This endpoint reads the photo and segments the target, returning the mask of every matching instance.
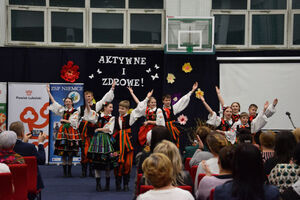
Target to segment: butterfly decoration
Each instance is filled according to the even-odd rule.
[[[154,67],[155,69],[159,69],[160,68],[156,63]]]
[[[94,74],[92,74],[88,77],[91,79],[95,78],[94,77]]]
[[[151,75],[152,80],[155,80],[157,78],[158,80],[159,77],[157,72],[155,75]]]
[[[98,74],[101,74],[102,72],[99,68],[97,71]]]
[[[152,72],[151,71],[151,68],[150,67],[149,69],[145,71],[148,73]]]

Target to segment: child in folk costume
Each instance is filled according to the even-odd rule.
[[[167,95],[163,96],[163,112],[165,125],[172,134],[174,139],[176,142],[177,147],[179,147],[179,138],[180,132],[174,123],[176,119],[175,120],[175,115],[179,113],[185,109],[189,103],[191,94],[196,90],[198,86],[198,82],[195,82],[193,86],[191,91],[185,95],[177,102],[172,106],[171,103],[171,95]]]
[[[81,150],[81,155],[82,173],[82,177],[86,177],[87,173],[87,167],[88,163],[90,163],[89,168],[89,176],[93,177],[93,169],[91,164],[91,160],[87,158],[87,154],[89,146],[90,146],[90,142],[94,134],[94,124],[89,121],[91,121],[95,120],[89,118],[89,113],[87,110],[85,105],[78,107],[76,112],[72,115],[70,119],[72,123],[76,124],[76,128],[77,126],[80,133],[82,141]],[[100,111],[105,101],[106,102],[110,102],[114,99],[114,94],[115,82],[113,82],[111,89],[106,93],[102,99],[95,104],[93,102],[93,92],[89,91],[84,91],[85,104],[90,106],[91,110],[97,111],[96,112],[96,113]]]
[[[116,147],[119,152],[119,158],[118,163],[119,165],[114,171],[116,179],[116,190],[119,191],[121,190],[122,175],[123,179],[124,191],[130,191],[128,186],[130,177],[130,173],[132,166],[134,152],[133,151],[131,129],[131,127],[138,118],[142,116],[145,109],[147,105],[148,99],[152,96],[153,90],[148,93],[146,98],[142,102],[138,103],[137,107],[129,114],[128,113],[130,105],[129,101],[125,100],[119,103],[119,116],[116,122],[116,132],[114,133],[114,137],[116,141]]]
[[[240,110],[240,106],[239,102],[233,102],[230,107],[231,107],[232,111],[232,118],[233,122],[237,122],[240,118],[240,113],[239,115]],[[216,85],[216,91],[219,101],[221,105],[221,106],[223,110],[225,106],[226,108],[224,101],[223,97],[222,97],[219,89]]]
[[[64,106],[57,103],[50,92],[49,84],[47,90],[49,97],[52,103],[49,108],[53,112],[58,115],[62,117],[61,121],[60,119],[61,125],[55,137],[55,149],[54,154],[57,155],[62,156],[62,163],[64,175],[66,177],[72,177],[71,171],[73,156],[77,156],[78,154],[81,139],[78,132],[77,133],[76,127],[71,124],[69,120],[70,116],[77,110],[73,108],[73,99],[68,97],[64,99]]]
[[[214,112],[211,108],[206,102],[204,97],[202,96],[200,96],[200,98],[205,107],[209,113],[208,120],[206,123],[210,125],[215,126],[218,132],[223,133],[221,134],[226,135],[226,132],[230,131],[232,124],[233,126],[232,114],[232,110],[229,106],[224,108],[223,111],[223,117],[221,117],[217,116],[216,112]]]
[[[275,108],[278,102],[278,100],[276,97],[273,101],[273,103],[271,104],[268,103],[268,106],[264,113],[267,118],[270,118],[276,111],[276,109]],[[248,109],[249,113],[249,122],[251,123],[255,118],[259,116],[259,114],[257,114],[257,110],[258,108],[256,104],[251,104]],[[259,144],[259,136],[261,132],[259,129],[257,132],[253,133],[254,135],[254,139],[257,144]]]
[[[118,163],[117,164],[118,157],[113,147],[113,142],[114,140],[112,136],[114,130],[115,122],[115,118],[111,114],[113,110],[113,104],[109,102],[105,102],[101,111],[98,115],[96,112],[91,110],[88,105],[88,109],[92,114],[95,118],[94,122],[96,126],[95,127],[95,133],[92,139],[88,152],[87,156],[91,159],[93,164],[95,168],[96,186],[96,191],[103,191],[101,187],[101,179],[100,170],[106,170],[106,185],[104,191],[108,191],[110,187],[110,169],[113,167],[117,167]]]
[[[146,120],[140,128],[139,130],[138,137],[139,143],[142,147],[143,146],[146,144],[147,138],[147,133],[152,130],[153,127],[157,125],[165,126],[164,119],[164,117],[161,109],[156,107],[157,106],[156,101],[157,100],[153,97],[150,97],[149,102],[148,100],[147,106],[144,112],[143,111],[143,115],[146,119]],[[137,104],[140,103],[139,99],[136,97],[131,87],[127,87],[130,92],[134,100]]]
[[[232,125],[231,130],[233,130],[226,134],[226,137],[233,145],[236,141],[236,136],[239,135],[240,131],[243,129],[248,129],[252,135],[253,134],[254,134],[261,130],[266,124],[267,122],[267,118],[265,114],[266,111],[269,105],[269,104],[267,101],[264,106],[264,110],[258,114],[258,115],[255,119],[250,122],[248,113],[244,112],[243,111],[240,115],[240,119]]]

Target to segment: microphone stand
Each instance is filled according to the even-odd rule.
[[[294,128],[295,130],[296,128],[294,124],[290,115],[291,114],[287,115],[291,123]]]

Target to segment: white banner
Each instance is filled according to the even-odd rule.
[[[225,104],[229,105],[235,101],[239,102],[241,106],[241,112],[248,112],[248,106],[253,103],[259,107],[260,112],[263,108],[264,104],[267,100],[271,104],[275,98],[278,98],[278,103],[276,107],[276,112],[272,117],[268,119],[268,122],[264,129],[294,129],[289,119],[286,115],[286,112],[290,112],[296,128],[300,126],[300,113],[299,100],[300,96],[299,89],[299,85],[300,63],[222,63],[220,66],[220,85],[221,93],[225,101]]]
[[[24,123],[25,133],[29,133],[36,129],[35,133],[42,131],[48,135],[49,135],[49,113],[48,109],[49,103],[49,98],[46,89],[46,83],[8,83],[8,125],[15,121],[20,121]],[[44,144],[46,155],[46,161],[48,164],[48,136]],[[37,140],[38,136],[34,134],[29,142],[36,145],[39,144]]]
[[[7,83],[5,82],[0,82],[0,130],[6,130],[6,122],[7,116],[6,112],[7,100],[6,102],[7,98]]]

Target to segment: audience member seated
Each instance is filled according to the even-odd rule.
[[[13,149],[16,143],[17,137],[16,133],[12,131],[4,131],[0,133],[0,163],[11,164],[24,164],[25,162],[22,156],[16,153]]]
[[[264,165],[266,175],[269,175],[272,169],[279,163],[289,163],[292,157],[295,150],[296,144],[296,140],[293,134],[289,131],[284,131],[279,133],[278,133],[275,138],[275,145],[274,152],[275,150],[274,157],[273,157],[267,160],[266,159],[265,166]]]
[[[243,129],[240,129],[237,137],[238,139],[238,143],[240,144],[244,143],[251,144],[253,143],[253,137],[250,130],[245,128],[241,128]]]
[[[268,200],[279,200],[279,192],[276,186],[268,185],[264,184],[265,176],[263,169],[263,163],[261,153],[258,148],[251,144],[239,144],[235,152],[233,160],[233,181],[229,181],[222,185],[216,187],[214,193],[214,200],[234,199],[251,200],[259,200],[263,199]]]
[[[216,186],[221,185],[230,180],[232,180],[232,171],[233,165],[232,167],[235,147],[233,146],[226,146],[221,149],[219,153],[218,163],[220,170],[220,174],[217,176],[211,176],[211,173],[207,166],[203,166],[203,168],[206,172],[206,176],[202,178],[202,179],[199,184],[198,188],[196,192],[196,199],[199,200],[205,200],[209,199],[210,193],[210,191],[216,187]]]
[[[4,163],[0,163],[0,173],[10,173],[10,169],[9,169],[8,165],[7,165]]]
[[[280,192],[282,193],[289,187],[290,187],[298,180],[300,172],[300,143],[297,144],[297,145],[293,156],[289,162],[279,163],[272,169],[270,174],[268,178],[269,179],[269,183],[274,185],[278,187]]]
[[[292,131],[292,132],[294,135],[296,139],[297,143],[299,143],[300,141],[300,128],[297,128]]]
[[[150,151],[147,151],[147,148],[144,149],[142,153],[137,159],[138,160],[137,164],[138,168],[138,173],[143,173],[142,166],[143,162],[153,151],[157,144],[164,140],[172,141],[173,143],[173,137],[170,133],[166,127],[162,126],[155,126],[147,135],[147,141],[150,145]]]
[[[199,147],[195,152],[190,161],[190,167],[197,165],[203,160],[207,160],[213,157],[213,154],[209,152],[209,149],[207,144],[206,141],[207,136],[210,134],[211,130],[211,129],[205,126],[201,126],[197,128],[195,135],[196,138],[198,143],[198,147]]]
[[[154,189],[147,192],[138,196],[137,200],[148,200],[152,199],[159,200],[171,200],[175,199],[186,200],[192,200],[194,199],[190,192],[181,189],[173,186],[172,182],[174,178],[173,166],[169,158],[165,155],[161,153],[153,153],[144,161],[142,166],[147,182],[151,182],[154,188]]]
[[[198,187],[198,175],[201,173],[205,173],[201,163],[205,163],[212,174],[218,174],[220,173],[219,169],[218,160],[218,155],[220,150],[228,144],[227,140],[224,135],[221,134],[216,132],[212,132],[214,133],[210,133],[207,137],[207,144],[210,151],[213,155],[213,158],[211,158],[205,161],[204,159],[198,166],[195,178],[195,185],[194,190],[196,191]]]
[[[35,156],[37,160],[37,165],[41,165],[45,164],[45,157],[46,159],[43,143],[44,142],[46,138],[46,134],[42,133],[38,136],[38,152],[34,144],[28,143],[27,143],[31,136],[31,134],[24,134],[25,129],[23,123],[19,121],[14,122],[9,125],[9,130],[16,132],[18,138],[15,145],[14,150],[14,151],[23,156]],[[37,182],[37,189],[41,189],[45,187],[44,186],[42,178],[38,167]]]
[[[179,150],[175,144],[169,141],[165,140],[162,141],[162,142],[157,145],[153,151],[155,153],[161,153],[166,155],[170,160],[172,164],[173,168],[173,175],[175,178],[172,183],[175,186],[180,186],[187,185],[193,187],[193,184],[192,179],[188,171],[183,170],[182,159]],[[151,183],[147,183],[145,184],[151,185]]]
[[[268,132],[263,132],[261,133],[259,138],[260,142],[260,147],[262,155],[263,162],[265,163],[265,161],[274,156],[275,137],[276,135],[275,133],[271,131],[266,131]]]

